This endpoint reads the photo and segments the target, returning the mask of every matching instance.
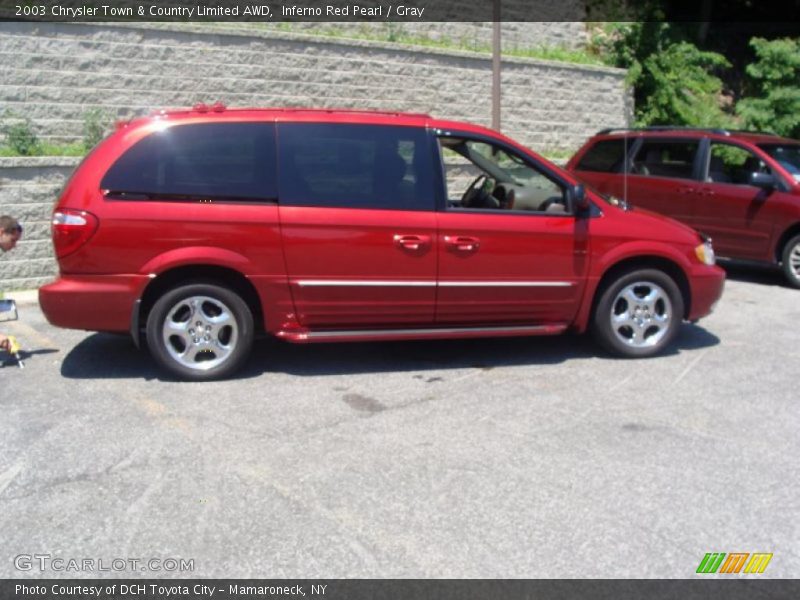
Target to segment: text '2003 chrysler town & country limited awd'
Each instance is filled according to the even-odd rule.
[[[591,330],[606,349],[621,356],[640,357],[655,355],[671,342],[682,322],[707,316],[721,295],[725,275],[714,263],[712,245],[685,225],[644,211],[629,211],[582,187],[572,175],[497,132],[465,123],[437,120],[425,115],[351,111],[231,109],[201,106],[191,110],[162,113],[123,124],[84,160],[64,189],[53,216],[53,240],[61,272],[57,280],[40,289],[40,303],[51,324],[94,331],[130,332],[137,344],[145,342],[159,365],[184,379],[203,380],[229,376],[246,360],[255,334],[264,332],[292,342],[350,341],[536,335]]]

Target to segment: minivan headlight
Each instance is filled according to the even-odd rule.
[[[715,255],[711,241],[708,240],[695,247],[695,253],[699,261],[710,266],[715,264]]]

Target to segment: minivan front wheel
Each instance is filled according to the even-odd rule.
[[[248,355],[253,341],[253,318],[250,309],[238,294],[224,287],[212,284],[191,284],[174,288],[159,298],[154,305],[147,320],[147,341],[151,354],[160,366],[183,379],[198,381],[217,379],[228,376],[241,367]]]
[[[784,248],[782,256],[782,264],[785,276],[788,281],[793,287],[800,288],[800,235],[797,235],[788,241]]]
[[[655,269],[643,269],[628,272],[619,277],[604,289],[597,303],[593,317],[593,329],[595,336],[602,345],[613,354],[626,357],[648,357],[659,353],[672,342],[681,324],[684,312],[683,297],[673,279],[663,272]]]

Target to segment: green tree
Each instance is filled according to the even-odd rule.
[[[745,67],[748,78],[745,96],[737,105],[737,112],[742,119],[745,126],[752,129],[771,131],[778,134],[795,138],[800,137],[800,39],[792,39],[788,38],[769,41],[762,38],[754,38],[749,42],[756,55],[756,61]]]
[[[634,89],[636,123],[641,126],[654,125],[725,126],[731,123],[730,117],[723,109],[722,81],[716,74],[730,65],[722,54],[701,50],[688,40],[691,29],[655,20],[647,20],[636,22],[614,23],[607,26],[603,34],[595,37],[595,43],[610,65],[628,69],[628,82]]]
[[[637,120],[646,125],[670,124],[683,124],[695,126],[718,127],[730,124],[730,117],[724,113],[721,107],[722,81],[712,73],[716,69],[729,66],[728,61],[719,54],[699,50],[695,45],[688,42],[678,42],[670,45],[646,58],[643,63],[639,86],[644,96],[644,100],[637,110]]]

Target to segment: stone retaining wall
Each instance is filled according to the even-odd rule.
[[[387,43],[339,40],[270,31],[261,33],[209,33],[208,27],[43,23],[0,23],[0,114],[7,118],[7,110],[32,120],[37,135],[51,142],[73,142],[82,138],[84,117],[91,108],[103,110],[110,120],[144,114],[152,110],[220,100],[231,106],[300,106],[384,109],[419,112],[489,124],[491,111],[491,63],[489,55],[419,48]],[[630,113],[630,94],[625,91],[623,70],[523,59],[503,60],[503,131],[541,151],[569,150],[578,147],[588,135],[603,127],[625,125]]]

